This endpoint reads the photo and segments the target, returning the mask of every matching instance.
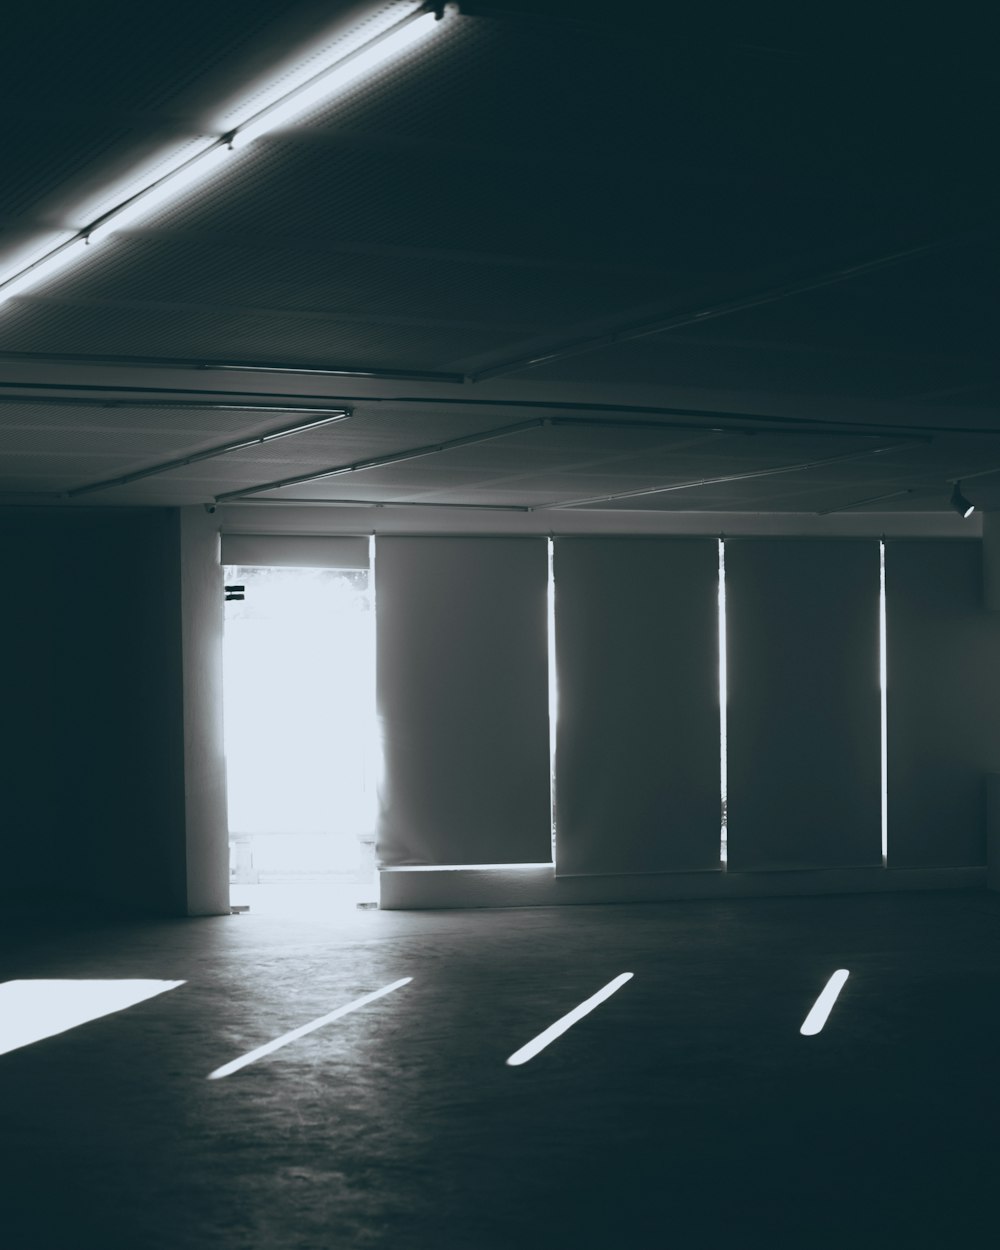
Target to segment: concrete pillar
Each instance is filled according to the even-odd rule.
[[[1000,611],[1000,514],[984,513],[982,517],[983,602],[987,611]]]
[[[189,915],[229,914],[229,860],[226,779],[223,734],[222,649],[224,621],[224,579],[219,557],[220,542],[218,520],[199,506],[179,508],[180,544],[180,593],[183,683],[184,789],[187,887],[187,911]]]

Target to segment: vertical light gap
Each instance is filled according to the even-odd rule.
[[[378,618],[376,596],[376,535],[374,529],[369,536],[368,545],[369,573],[369,608],[371,615],[371,630],[370,641],[372,649],[371,678],[371,705],[373,720],[371,731],[372,775],[374,783],[373,820],[373,839],[370,852],[373,875],[373,896],[367,900],[379,907],[381,883],[379,867],[378,834],[381,815],[381,796],[384,792],[384,754],[378,705]]]
[[[880,738],[881,760],[881,852],[883,866],[887,866],[888,834],[887,744],[887,637],[886,614],[885,553],[885,540],[880,538],[879,613],[879,658],[880,680]]]
[[[547,640],[548,686],[549,756],[551,843],[551,857],[554,865],[556,861],[557,828],[556,823],[556,781],[555,770],[556,730],[558,710],[558,693],[556,660],[554,556],[554,539],[550,536],[547,542]]]
[[[723,869],[727,868],[728,850],[728,767],[727,744],[727,703],[728,699],[725,562],[725,543],[721,537],[718,542],[719,567],[718,578],[718,641],[720,740],[720,862]]]

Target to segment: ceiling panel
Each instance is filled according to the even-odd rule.
[[[348,422],[81,496],[86,503],[179,504],[554,415],[593,416],[591,426],[551,425],[273,493],[272,498],[379,498],[522,507],[670,484],[705,484],[612,502],[607,508],[821,511],[872,495],[910,493],[872,507],[946,509],[950,478],[968,476],[985,508],[999,502],[1000,435],[970,438],[960,426],[1000,427],[998,201],[993,154],[999,118],[986,39],[965,27],[954,49],[944,21],[922,47],[915,23],[882,25],[872,16],[860,41],[842,23],[778,22],[756,9],[726,21],[656,5],[631,9],[471,0],[433,42],[282,131],[233,152],[227,176],[127,233],[93,245],[78,267],[0,307],[0,396],[94,397],[94,404],[0,403],[0,477],[9,491],[60,491],[143,469],[289,422],[279,413],[123,405],[129,396],[202,398],[228,384],[246,401],[321,404],[358,392]],[[10,55],[0,89],[9,124],[0,197],[0,253],[80,216],[135,165],[165,147],[221,134],[238,101],[295,72],[353,29],[375,31],[409,6],[297,0],[252,13],[228,0],[205,9],[186,0],[152,9],[103,0],[50,22],[46,7],[10,0],[4,35],[12,49],[45,48],[45,74],[32,56]],[[426,373],[508,368],[477,383],[203,371],[198,364],[218,361]],[[856,426],[925,426],[930,439],[878,454]],[[748,305],[637,339],[653,320],[723,310],[754,296]],[[627,410],[689,420],[700,429],[636,428]],[[845,267],[922,245],[926,250],[876,270],[844,274]],[[834,271],[839,281],[799,289]]]

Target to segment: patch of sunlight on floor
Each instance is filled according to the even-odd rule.
[[[88,1022],[120,1011],[184,984],[180,981],[140,979],[92,980],[31,979],[10,981],[0,985],[0,1055],[72,1029]]]
[[[234,908],[249,909],[251,914],[316,919],[341,917],[362,908],[377,907],[378,897],[378,882],[352,883],[300,883],[232,884],[230,888],[230,902]]]

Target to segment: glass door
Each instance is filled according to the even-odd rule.
[[[252,897],[258,903],[275,901],[276,890],[267,899],[256,886],[337,885],[361,902],[374,895],[374,848],[376,747],[374,618],[367,570],[347,569],[225,566],[225,583],[243,587],[241,598],[227,596],[224,650],[224,704],[231,857],[232,902],[237,905]]]

